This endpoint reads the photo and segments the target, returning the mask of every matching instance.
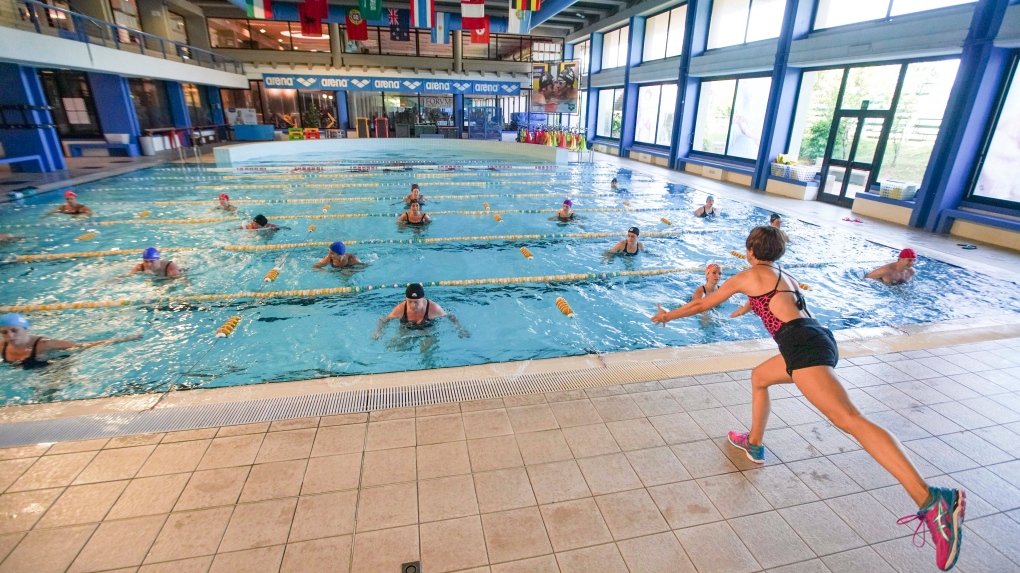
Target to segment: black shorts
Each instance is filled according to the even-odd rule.
[[[816,366],[829,366],[835,368],[838,361],[838,353],[837,344],[831,331],[812,318],[799,318],[786,323],[775,333],[774,338],[778,345],[780,353],[785,361],[788,374],[792,375],[793,370]]]

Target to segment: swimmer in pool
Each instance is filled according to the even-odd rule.
[[[611,179],[611,190],[618,190],[618,182],[616,178]]]
[[[604,254],[607,256],[617,254],[623,256],[635,256],[640,252],[645,250],[643,243],[638,240],[640,232],[638,227],[631,227],[628,231],[626,239],[619,242],[611,249]]]
[[[389,314],[381,319],[376,330],[371,337],[377,341],[382,335],[388,322],[395,319],[399,319],[401,325],[409,329],[420,330],[431,327],[436,319],[446,316],[458,330],[458,337],[463,338],[470,337],[470,333],[460,325],[455,316],[448,314],[437,304],[426,298],[423,286],[419,282],[407,286],[405,293],[405,300],[397,304]]]
[[[915,275],[915,269],[913,268],[917,258],[916,253],[911,248],[906,248],[901,251],[896,262],[887,264],[865,275],[865,279],[874,279],[879,280],[888,285],[897,285],[909,282]]]
[[[69,190],[64,193],[66,203],[55,208],[45,214],[44,217],[54,214],[59,213],[74,215],[93,215],[92,210],[77,201],[77,194],[73,191]]]
[[[142,262],[136,265],[128,274],[133,274],[141,272],[161,277],[176,277],[181,276],[180,270],[173,261],[167,260],[161,260],[161,256],[159,250],[153,247],[148,247],[143,253]]]
[[[28,368],[45,365],[49,362],[42,356],[53,350],[81,350],[97,346],[141,338],[141,334],[125,337],[80,343],[37,336],[29,333],[30,322],[20,314],[11,313],[0,316],[0,335],[2,339],[0,343],[0,361],[10,364]]]
[[[554,216],[549,218],[549,220],[557,220],[560,222],[567,222],[578,219],[577,215],[573,211],[573,202],[569,199],[565,199],[562,204],[561,208]]]
[[[426,197],[421,194],[418,184],[412,184],[410,194],[406,196],[403,200],[405,204],[409,205],[412,203],[416,202],[422,205],[426,202]]]
[[[702,218],[711,217],[720,214],[719,210],[714,207],[714,196],[710,195],[706,199],[705,205],[698,208],[694,213],[695,217]]]
[[[241,229],[264,231],[275,231],[280,229],[280,227],[274,224],[268,222],[267,218],[264,215],[260,214],[254,217],[252,221],[241,227]]]
[[[707,265],[705,272],[705,283],[697,288],[692,296],[692,300],[699,300],[718,290],[721,277],[721,267],[715,263],[711,263]]]
[[[230,204],[230,200],[229,195],[225,193],[221,193],[218,198],[219,205],[213,209],[216,210],[221,210],[233,213],[237,211],[236,207]]]
[[[15,235],[0,233],[0,243],[11,242],[20,240],[22,238]]]
[[[752,393],[750,432],[746,433],[731,431],[728,436],[730,444],[744,453],[755,464],[765,463],[763,439],[771,408],[769,390],[772,385],[793,383],[806,399],[836,427],[852,436],[864,450],[899,482],[919,508],[916,515],[898,522],[917,519],[929,528],[936,548],[936,566],[945,571],[953,566],[959,554],[966,501],[964,492],[958,489],[933,487],[922,477],[896,438],[859,411],[834,372],[839,358],[837,344],[831,332],[810,315],[796,279],[781,268],[778,261],[785,252],[785,244],[779,230],[768,226],[760,226],[752,230],[745,241],[747,262],[752,266],[728,279],[714,293],[668,312],[660,306],[651,322],[664,325],[669,321],[695,315],[720,305],[734,294],[741,293],[749,297],[751,306],[778,345],[779,355],[767,360],[752,371],[750,382]]]
[[[402,224],[412,226],[423,226],[432,222],[429,216],[421,211],[421,204],[418,202],[411,202],[409,206],[409,210],[402,214],[397,220],[398,224]]]
[[[790,243],[789,236],[781,229],[782,225],[782,217],[776,213],[771,213],[769,220],[769,225],[774,228],[780,229],[783,235],[786,242]]]
[[[343,242],[338,241],[331,244],[326,256],[311,267],[318,269],[328,265],[334,268],[341,268],[365,264],[353,254],[346,252],[346,248]]]

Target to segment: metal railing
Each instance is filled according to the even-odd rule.
[[[22,21],[31,23],[37,33],[58,36],[63,38],[141,54],[236,73],[243,73],[243,65],[240,61],[192,46],[98,19],[33,0],[16,0]]]

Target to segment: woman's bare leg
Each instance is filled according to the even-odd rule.
[[[883,428],[872,422],[859,412],[836,377],[832,368],[827,366],[814,366],[794,371],[794,382],[808,400],[837,427],[853,436],[873,458],[896,478],[920,508],[929,497],[928,485],[915,468],[898,440]]]
[[[792,383],[793,379],[786,373],[786,363],[782,356],[776,356],[761,364],[753,370],[751,375],[752,391],[752,422],[748,437],[748,442],[756,446],[761,445],[771,410],[771,402],[769,392],[769,386],[781,383]]]

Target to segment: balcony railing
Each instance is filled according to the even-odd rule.
[[[243,65],[240,61],[185,44],[53,6],[33,0],[16,0],[21,25],[15,26],[24,30],[26,23],[38,33],[155,57],[236,73],[243,73]]]

